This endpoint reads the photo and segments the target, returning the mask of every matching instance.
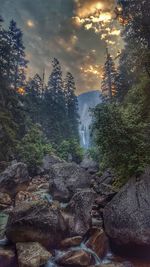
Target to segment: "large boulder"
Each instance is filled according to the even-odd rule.
[[[80,164],[81,167],[89,172],[89,173],[94,174],[98,172],[99,168],[99,166],[97,162],[96,162],[92,159],[88,157],[85,157],[81,163]]]
[[[15,163],[8,167],[5,171],[0,174],[0,192],[4,192],[7,193],[13,197],[21,190],[22,191],[24,191],[28,185],[29,181],[29,176],[27,166],[26,164],[19,162],[17,163]]]
[[[104,221],[105,229],[109,237],[118,245],[146,246],[150,246],[150,169],[147,169],[141,177],[137,178],[133,178],[129,180],[129,181],[105,208],[104,211]]]
[[[20,242],[38,242],[47,247],[57,247],[61,240],[66,237],[66,226],[63,218],[59,209],[54,206],[50,206],[47,202],[43,201],[31,202],[27,203],[22,201],[22,205],[16,206],[9,218],[8,223],[6,229],[6,235],[8,239],[15,243]]]
[[[100,259],[105,257],[108,251],[109,247],[109,245],[108,238],[103,230],[103,229],[98,228],[94,228],[93,227],[92,232],[86,244],[87,247],[93,250]]]
[[[43,158],[41,166],[40,165],[37,169],[37,173],[40,174],[44,174],[49,173],[50,170],[53,165],[57,163],[61,163],[66,162],[55,155],[54,154],[48,155],[48,153],[45,157],[44,155],[44,158]]]
[[[83,189],[85,190],[81,190],[74,195],[71,200],[69,204],[66,209],[67,213],[66,214],[68,213],[68,218],[66,215],[66,220],[68,223],[68,231],[70,235],[71,236],[80,235],[82,236],[86,234],[90,227],[92,222],[91,218],[91,214],[92,208],[95,198],[95,194],[92,190],[88,189]]]
[[[39,267],[42,265],[46,264],[49,259],[52,255],[43,247],[38,243],[36,242],[28,242],[26,243],[17,243],[16,246],[18,258],[19,267]]]
[[[106,170],[99,178],[99,176],[95,176],[95,179],[93,181],[93,186],[95,191],[100,195],[110,196],[116,193],[116,189],[114,188],[113,184],[115,180],[115,178],[113,174],[112,174],[110,170]]]
[[[90,188],[91,178],[91,176],[84,170],[81,167],[74,163],[59,163],[54,165],[53,165],[51,169],[49,174],[50,176],[50,192],[53,196],[56,199],[63,202],[68,201],[74,194],[77,190],[78,189]]]

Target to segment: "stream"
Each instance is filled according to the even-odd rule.
[[[72,247],[68,249],[64,250],[54,250],[53,253],[53,258],[52,256],[49,260],[43,267],[57,267],[61,266],[57,264],[57,263],[64,255],[70,251],[78,251],[82,250],[91,255],[92,255],[94,262],[92,266],[99,266],[103,265],[106,267],[107,267],[107,264],[113,264],[115,265],[111,265],[111,267],[118,267],[115,264],[123,263],[123,267],[150,267],[150,261],[146,261],[138,259],[138,260],[134,258],[132,259],[120,257],[120,256],[113,254],[113,252],[111,252],[111,250],[108,251],[103,259],[100,259],[96,253],[91,249],[86,246],[86,241],[84,241],[79,245],[81,246]],[[4,248],[8,245],[9,245],[8,241],[5,237],[4,239],[0,240],[0,247]],[[17,265],[13,266],[7,265],[10,267],[18,267]],[[2,267],[4,266],[2,266],[0,265]]]
[[[87,246],[88,241],[89,237],[86,236],[79,246],[74,246],[65,250],[54,250],[52,251],[52,255],[53,255],[49,260],[43,267],[59,267],[58,263],[61,259],[63,257],[70,251],[85,251],[86,253],[91,255],[93,260],[93,265],[91,266],[100,266],[102,265],[106,267],[108,263],[109,264],[113,264],[110,266],[112,267],[118,266],[114,264],[117,264],[122,263],[123,265],[121,266],[126,267],[150,267],[150,261],[140,260],[136,258],[138,257],[134,258],[121,257],[117,255],[116,255],[110,250],[107,251],[105,257],[101,258],[91,249]],[[10,244],[6,237],[0,240],[0,247],[5,248],[9,247]],[[53,201],[53,197],[49,194],[43,194],[43,199],[47,200],[50,203],[54,202]],[[67,203],[60,203],[61,208],[65,208],[69,204]],[[18,267],[17,264],[10,266],[8,263],[8,267]],[[0,267],[4,267],[2,266],[1,265],[2,263],[0,262]],[[76,267],[78,266],[73,266]]]

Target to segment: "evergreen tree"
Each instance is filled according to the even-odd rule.
[[[62,73],[61,67],[59,62],[55,57],[52,63],[53,69],[48,81],[48,85],[47,87],[46,94],[47,96],[50,101],[48,103],[46,99],[47,105],[47,110],[49,110],[50,118],[49,117],[50,121],[49,124],[51,123],[53,127],[52,129],[46,127],[47,137],[53,139],[51,140],[57,143],[61,142],[62,140],[66,138],[67,120],[67,115],[65,99],[65,94],[63,86]],[[48,125],[48,123],[45,124]]]
[[[104,65],[103,71],[103,75],[101,89],[103,94],[106,99],[111,100],[115,95],[117,90],[117,86],[116,81],[117,83],[117,73],[116,71],[114,62],[112,58],[107,49],[106,61]]]
[[[70,138],[72,137],[78,139],[79,139],[79,135],[78,131],[79,123],[78,118],[79,120],[78,109],[78,102],[77,98],[75,94],[76,88],[74,78],[71,73],[68,72],[66,76],[65,82],[64,83],[66,99],[67,114],[68,118],[70,133],[69,132]]]
[[[34,78],[29,80],[26,86],[26,110],[27,110],[30,117],[33,123],[41,123],[42,110],[42,106],[43,98],[42,100],[43,92],[43,83],[41,77],[37,74],[33,77]]]
[[[25,114],[23,106],[23,102],[22,95],[18,94],[17,90],[12,90],[16,87],[12,84],[16,80],[16,86],[20,78],[15,78],[16,72],[17,52],[14,51],[15,44],[14,40],[11,35],[10,31],[4,29],[2,25],[2,20],[1,18],[0,35],[0,113],[1,121],[0,125],[1,131],[1,143],[3,147],[2,153],[4,158],[8,160],[9,158],[13,156],[15,145],[18,139],[22,137],[25,131]],[[18,60],[18,71],[21,64]],[[6,141],[8,138],[8,142]],[[4,152],[5,149],[5,154]]]
[[[25,48],[23,44],[22,37],[23,36],[21,31],[17,26],[16,22],[12,20],[10,23],[8,33],[8,37],[10,48],[8,63],[8,78],[10,82],[12,88],[16,90],[21,87],[24,86],[25,78],[25,69],[27,65],[27,61],[25,59],[25,51],[24,53]]]
[[[54,58],[52,62],[52,65],[53,69],[51,74],[50,75],[48,83],[48,89],[51,93],[52,97],[57,104],[58,100],[58,99],[61,95],[63,99],[64,98],[63,93],[63,87],[62,72],[60,64],[58,60],[59,59]]]
[[[9,63],[8,65],[9,59],[9,57],[11,48],[9,42],[8,30],[7,32],[3,27],[3,20],[1,16],[0,18],[0,73],[1,77],[6,78],[7,80],[8,76],[8,69]]]

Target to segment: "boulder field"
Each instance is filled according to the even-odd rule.
[[[0,175],[0,232],[1,236],[0,245],[8,245],[5,247],[1,248],[0,259],[4,266],[9,267],[18,267],[16,261],[16,254],[20,267],[77,266],[106,266],[136,266],[129,264],[125,264],[119,261],[108,260],[107,265],[103,260],[109,250],[109,239],[118,246],[123,247],[150,247],[150,197],[150,171],[148,168],[144,174],[139,177],[133,177],[118,192],[113,186],[115,178],[108,169],[100,178],[93,170],[89,170],[84,166],[80,166],[74,163],[68,163],[61,160],[53,155],[46,157],[43,161],[41,169],[41,173],[34,177],[29,177],[27,166],[23,163],[19,163],[15,162],[5,169]]]

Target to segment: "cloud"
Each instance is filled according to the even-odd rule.
[[[51,61],[53,57],[57,57],[62,65],[62,69],[64,74],[69,71],[74,75],[77,86],[77,93],[79,93],[100,88],[100,82],[101,78],[98,72],[101,65],[103,65],[105,56],[105,43],[99,39],[99,35],[95,34],[94,30],[88,30],[80,25],[75,24],[73,18],[78,14],[78,10],[84,7],[85,0],[80,2],[80,6],[72,0],[54,0],[56,1],[49,0],[45,1],[41,0],[0,0],[1,4],[1,10],[7,26],[10,19],[15,19],[18,25],[22,30],[24,34],[24,42],[25,44],[27,57],[30,61],[28,71],[28,76],[32,77],[36,73],[42,74],[44,68],[45,70],[47,80],[51,70]]]
[[[85,18],[91,15],[92,14],[96,13],[97,11],[102,10],[104,12],[111,12],[113,9],[115,3],[114,0],[86,0],[88,1],[83,0],[74,1],[76,2],[76,15],[80,17]]]
[[[115,0],[86,0],[88,1],[81,0],[77,0],[75,1],[76,5],[76,10],[73,22],[74,22],[76,26],[84,27],[87,30],[92,30],[97,34],[100,36],[101,40],[104,40],[107,46],[111,48],[114,47],[114,51],[116,51],[116,47],[117,45],[119,50],[120,49],[120,45],[118,46],[118,42],[122,44],[122,42],[120,34],[121,33],[120,26],[114,18],[115,18],[115,12],[114,14],[115,6]]]

